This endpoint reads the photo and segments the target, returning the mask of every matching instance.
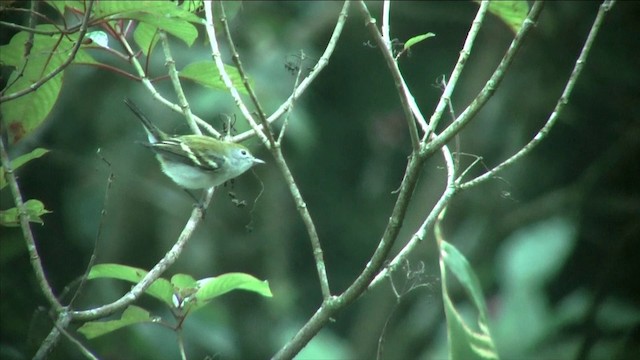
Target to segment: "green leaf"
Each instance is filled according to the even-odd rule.
[[[139,283],[147,273],[145,270],[120,264],[99,264],[92,267],[89,274],[88,279],[108,278],[128,281],[135,284]],[[144,292],[162,301],[169,306],[173,306],[173,295],[174,291],[173,286],[169,281],[163,278],[159,278],[153,282],[149,288]]]
[[[491,1],[488,10],[499,18],[515,33],[519,31],[529,11],[529,6],[527,1],[515,0],[517,1]]]
[[[192,80],[208,88],[219,90],[226,90],[226,87],[221,79],[216,66],[212,60],[204,60],[202,61],[192,62],[182,69],[179,74],[181,78]],[[242,81],[240,74],[236,68],[225,64],[225,68],[237,90],[241,93],[248,94]]]
[[[129,17],[140,21],[134,33],[134,39],[142,51],[147,55],[153,48],[157,41],[156,31],[161,29],[185,42],[186,46],[191,46],[194,42],[198,35],[197,28],[185,20],[181,19],[162,17],[154,14],[138,13],[132,13]]]
[[[190,275],[186,274],[175,274],[171,279],[171,283],[173,284],[174,288],[182,289],[183,288],[197,288],[198,284],[196,280]]]
[[[78,330],[81,333],[88,339],[92,339],[106,334],[130,325],[141,323],[156,322],[145,309],[132,305],[124,311],[120,319],[105,321],[94,321],[88,322],[81,326]]]
[[[498,359],[497,351],[489,330],[487,310],[480,284],[473,270],[465,257],[452,245],[442,240],[441,246],[440,263],[442,282],[442,292],[447,324],[450,358],[454,360],[459,359],[464,360],[471,359]],[[470,297],[475,308],[478,313],[476,324],[470,323],[464,319],[449,297],[447,279],[449,272],[457,278]]]
[[[243,273],[228,273],[219,276],[202,279],[198,281],[199,288],[195,295],[195,304],[193,309],[199,308],[207,304],[208,302],[217,297],[233,290],[244,290],[254,292],[266,297],[273,297],[267,281],[263,281],[256,278],[251,275]]]
[[[147,55],[153,48],[157,41],[155,35],[158,29],[161,29],[183,41],[189,46],[193,44],[198,35],[198,31],[192,23],[199,24],[203,24],[203,19],[169,1],[103,1],[95,4],[94,9],[97,17],[110,20],[131,19],[139,22],[134,34],[134,39],[142,51]]]
[[[158,18],[164,18],[181,19],[198,24],[203,24],[204,20],[192,13],[178,6],[175,2],[165,1],[101,1],[94,4],[94,11],[97,17],[102,18],[108,18],[109,20],[120,19],[132,19],[131,15],[137,12],[151,14]]]
[[[47,214],[52,212],[45,209],[44,204],[38,200],[31,199],[24,203],[24,209],[28,217],[29,222],[37,223],[43,225],[44,223],[40,216]],[[0,211],[0,225],[8,227],[15,227],[20,226],[19,213],[18,208],[14,207],[6,210]]]
[[[20,32],[11,38],[10,43],[0,47],[0,63],[16,68],[7,80],[8,87],[2,90],[6,96],[29,88],[35,83],[65,62],[74,46],[77,39],[77,34],[51,36],[35,34],[33,47],[30,52],[28,60],[24,58],[24,47],[28,37],[27,32]],[[0,111],[9,133],[11,143],[15,143],[38,127],[45,119],[52,109],[59,95],[62,85],[63,71],[45,83],[36,90],[28,94],[2,104]],[[76,55],[74,63],[96,64],[95,60],[81,48]],[[40,25],[36,29],[47,31],[57,31],[55,27],[48,25]]]
[[[405,42],[404,46],[404,50],[406,50],[418,43],[427,39],[431,37],[435,37],[434,33],[429,32],[429,33],[422,34],[411,38]]]
[[[14,171],[22,166],[28,162],[32,160],[40,157],[49,152],[49,150],[41,148],[37,148],[30,152],[31,153],[24,154],[18,157],[11,161],[11,167]],[[4,188],[7,184],[6,180],[4,167],[0,167],[0,190]]]
[[[46,0],[45,3],[57,10],[58,13],[60,14],[64,14],[64,12],[66,5],[66,1],[48,0]]]

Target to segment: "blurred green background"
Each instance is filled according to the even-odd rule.
[[[640,190],[640,83],[638,35],[639,2],[618,2],[607,17],[564,115],[545,141],[532,154],[494,180],[457,196],[451,205],[444,225],[445,237],[467,255],[482,280],[499,349],[504,359],[631,359],[640,352]],[[98,263],[113,262],[150,269],[172,245],[189,216],[193,201],[161,172],[150,151],[135,142],[146,140],[143,129],[121,100],[129,96],[168,133],[187,132],[181,117],[155,102],[141,84],[103,69],[77,66],[67,72],[61,97],[43,127],[11,148],[12,157],[41,146],[53,151],[18,172],[24,198],[38,198],[53,212],[33,227],[46,273],[58,295],[85,271],[101,223],[103,231],[96,249]],[[391,76],[363,24],[361,15],[352,7],[346,27],[328,67],[294,107],[283,149],[319,232],[333,293],[343,291],[366,265],[386,225],[406,163],[410,142]],[[268,152],[254,140],[247,143],[267,163],[235,180],[232,191],[249,205],[241,209],[231,204],[227,188],[219,188],[205,218],[176,264],[164,276],[186,272],[199,279],[227,272],[245,272],[270,282],[274,299],[234,291],[187,318],[184,334],[190,358],[258,359],[271,357],[319,307],[321,296],[308,237],[283,180]],[[598,2],[549,2],[500,88],[474,121],[459,135],[461,153],[482,156],[487,167],[494,166],[524,145],[543,125],[557,101],[597,11]],[[431,235],[392,280],[402,295],[399,302],[386,282],[340,313],[301,353],[299,359],[373,359],[382,343],[382,359],[437,359],[447,356],[436,248]],[[331,33],[342,4],[338,2],[245,2],[230,23],[241,57],[268,114],[290,94],[295,79],[286,67],[303,50],[313,61],[319,57]],[[419,105],[428,116],[439,98],[438,78],[451,72],[478,6],[471,2],[402,2],[392,5],[392,35],[400,41],[431,31],[437,36],[415,46],[399,64]],[[2,228],[0,243],[0,358],[14,359],[30,358],[52,326],[18,229]],[[137,325],[85,343],[103,359],[178,359],[175,334],[157,325]],[[490,15],[479,36],[452,102],[457,113],[463,111],[489,77],[513,37],[506,26]],[[398,249],[412,235],[444,189],[443,159],[436,155],[426,165],[399,238]],[[228,95],[183,82],[193,111],[220,129],[221,115],[238,113]],[[89,283],[76,307],[89,308],[118,298],[130,285],[98,279]],[[209,55],[203,33],[192,49],[174,41],[173,52],[179,68]],[[79,353],[64,339],[51,355],[53,359],[81,358]],[[150,63],[154,76],[167,74],[159,50]],[[170,314],[151,298],[142,298],[140,304],[168,318]],[[128,65],[97,51],[93,56],[130,72]],[[175,101],[168,79],[155,84],[164,95]],[[1,193],[1,208],[13,206],[7,189]],[[2,13],[3,21],[20,22],[22,14]],[[381,3],[371,3],[370,10],[379,19]],[[2,27],[1,42],[6,43],[13,33]],[[475,158],[462,154],[461,163],[469,165]],[[465,303],[463,292],[453,299]],[[115,178],[106,190],[110,172]],[[482,165],[470,172],[479,175]]]

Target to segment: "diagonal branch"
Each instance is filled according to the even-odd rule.
[[[408,99],[412,97],[405,83],[392,53],[390,44],[386,43],[385,39],[376,26],[376,21],[369,12],[364,1],[358,1],[357,4],[361,12],[365,19],[365,25],[369,30],[381,51],[393,78],[399,95],[405,119],[407,122],[411,139],[413,151],[416,152],[419,148],[419,141],[415,118]]]
[[[470,181],[460,184],[460,189],[466,189],[475,186],[492,178],[499,172],[514,164],[523,157],[532,151],[542,140],[546,138],[551,129],[556,123],[569,100],[572,91],[581,73],[595,39],[603,22],[605,15],[611,8],[615,2],[614,0],[607,0],[602,3],[589,33],[563,92],[556,105],[552,113],[545,124],[534,137],[534,138],[515,154],[494,168],[482,175]]]
[[[535,24],[543,8],[543,1],[536,1],[533,6],[519,31],[515,37],[500,63],[492,75],[478,95],[464,111],[459,115],[457,119],[438,135],[429,142],[422,146],[421,154],[427,156],[436,152],[445,144],[453,138],[474,117],[487,102],[493,94],[506,74],[506,70],[510,67],[517,52],[520,48],[524,39]]]
[[[34,237],[29,224],[29,217],[25,209],[22,195],[14,172],[12,168],[10,159],[5,147],[3,137],[0,135],[0,159],[5,171],[5,176],[13,197],[16,207],[18,210],[20,224],[29,254],[29,258],[39,285],[47,300],[53,307],[56,312],[62,311],[64,307],[56,297],[50,284],[47,279],[37,248]]]
[[[436,129],[448,104],[450,104],[452,95],[458,80],[471,53],[474,42],[483,22],[484,17],[489,7],[489,1],[482,1],[479,9],[472,23],[472,26],[467,36],[457,62],[452,72],[441,96],[434,112],[429,121],[429,130],[424,134],[423,141],[429,139]]]
[[[81,311],[73,311],[69,313],[74,320],[91,320],[107,316],[121,310],[130,304],[142,295],[151,284],[161,276],[177,259],[185,246],[191,237],[197,226],[202,218],[203,210],[207,208],[213,194],[213,188],[206,191],[202,206],[194,208],[188,221],[175,244],[155,266],[146,274],[142,280],[138,283],[126,294],[119,299],[109,304],[101,306],[97,308]]]

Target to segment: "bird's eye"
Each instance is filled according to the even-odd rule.
[[[246,156],[248,154],[246,150],[242,150],[240,151],[241,155]]]

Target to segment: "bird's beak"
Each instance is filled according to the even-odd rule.
[[[253,161],[254,164],[265,164],[265,161],[262,160],[257,158],[254,158]]]

